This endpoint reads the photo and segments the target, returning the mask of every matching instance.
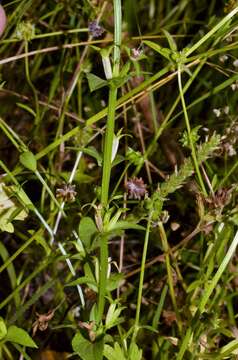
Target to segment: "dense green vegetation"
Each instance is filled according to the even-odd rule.
[[[237,174],[238,122],[237,118],[238,82],[238,1],[198,0],[123,0],[7,0],[2,5],[9,19],[0,41],[0,177],[0,275],[0,359],[65,359],[100,360],[237,359],[238,349],[237,305],[238,295],[238,261],[236,250],[238,239]]]

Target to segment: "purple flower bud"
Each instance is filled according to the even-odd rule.
[[[89,33],[95,38],[100,37],[104,32],[105,31],[104,28],[99,25],[97,21],[92,21],[89,23],[88,30],[89,28]]]
[[[128,180],[125,186],[128,193],[130,199],[137,199],[139,200],[147,194],[147,190],[146,187],[147,187],[142,178],[137,178],[135,177]]]

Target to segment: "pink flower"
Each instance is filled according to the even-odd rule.
[[[146,189],[147,185],[144,182],[142,178],[137,178],[135,177],[130,179],[126,182],[125,187],[129,195],[129,198],[132,199],[137,199],[139,200],[147,194],[147,190]]]

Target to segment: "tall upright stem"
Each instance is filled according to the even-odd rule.
[[[104,213],[108,205],[109,192],[110,178],[111,174],[112,152],[115,122],[115,118],[117,95],[117,86],[111,83],[109,90],[108,111],[107,118],[106,131],[104,145],[103,171],[102,178],[101,203]],[[107,236],[103,235],[101,240],[100,249],[100,265],[99,288],[98,311],[98,323],[100,323],[102,319],[104,311],[106,290],[106,285],[108,265],[108,241]],[[113,66],[113,78],[117,78],[119,76],[120,66],[120,57],[121,35],[121,0],[113,0],[114,8],[114,43]]]
[[[110,86],[109,93],[108,109],[106,131],[104,146],[103,172],[102,179],[101,202],[104,209],[108,204],[108,199],[110,179],[111,169],[112,148],[113,142],[115,119],[116,106],[117,94],[117,87],[113,84]],[[120,65],[120,56],[121,34],[121,0],[114,0],[114,43],[113,66],[113,78],[119,77]]]
[[[143,286],[144,282],[145,268],[149,239],[151,223],[152,214],[150,214],[149,218],[148,218],[146,231],[145,236],[143,251],[141,263],[141,268],[139,284],[137,300],[136,313],[134,328],[134,331],[132,337],[132,342],[135,342],[138,331],[139,330],[140,314],[142,299]]]
[[[110,183],[111,167],[112,151],[114,131],[115,121],[115,111],[117,96],[117,88],[111,85],[109,92],[108,115],[107,119],[105,139],[104,146],[103,171],[102,178],[101,201],[104,211],[108,204],[109,188]]]

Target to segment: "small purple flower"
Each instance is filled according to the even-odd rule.
[[[147,194],[147,190],[146,189],[147,185],[144,182],[142,178],[138,178],[134,177],[135,178],[132,178],[127,181],[125,186],[127,191],[128,191],[129,197],[129,198],[133,199],[137,199],[139,200]]]
[[[76,185],[67,184],[63,184],[61,187],[61,188],[56,189],[56,197],[63,200],[65,202],[74,202],[76,197],[77,193],[75,190]]]
[[[89,22],[89,24],[88,29],[90,34],[95,38],[100,37],[104,32],[105,31],[103,27],[100,26],[96,20]]]
[[[143,54],[143,50],[141,50],[138,48],[139,49],[133,48],[131,51],[132,55],[131,56],[132,60],[136,60]]]

